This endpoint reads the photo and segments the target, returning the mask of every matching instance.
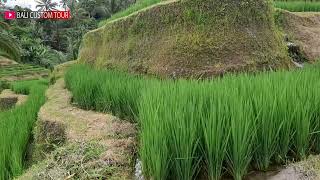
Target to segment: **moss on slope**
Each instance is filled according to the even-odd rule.
[[[282,40],[282,36],[277,30],[274,23],[272,4],[265,0],[180,0],[164,2],[138,12],[126,17],[108,23],[104,26],[85,35],[82,45],[79,58],[80,62],[88,63],[100,67],[116,68],[133,72],[152,74],[163,76],[193,77],[219,75],[226,72],[243,71],[253,71],[272,68],[289,67],[289,62],[285,45]]]

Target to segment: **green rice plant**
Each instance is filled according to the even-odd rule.
[[[320,136],[320,92],[320,73],[318,64],[313,67],[307,66],[303,69],[286,72],[271,72],[252,75],[243,74],[239,75],[230,75],[212,80],[161,80],[112,71],[96,70],[83,65],[70,68],[65,78],[67,86],[73,93],[75,102],[89,108],[128,116],[133,116],[140,126],[140,156],[142,160],[144,173],[149,179],[196,179],[199,172],[206,170],[210,179],[219,179],[226,170],[235,179],[241,179],[249,169],[267,170],[274,163],[281,164],[290,159],[302,159],[314,152],[319,152]]]
[[[254,87],[254,91],[251,97],[253,104],[252,104],[255,115],[253,116],[257,118],[256,125],[257,123],[257,130],[256,143],[257,141],[256,149],[254,153],[255,167],[256,165],[257,169],[266,171],[270,165],[271,161],[275,154],[277,150],[277,144],[282,124],[282,122],[278,120],[282,117],[277,113],[278,100],[277,95],[269,92],[275,92],[275,88],[280,86],[274,86],[273,82],[269,79],[264,79],[259,82],[255,83]]]
[[[24,166],[24,160],[27,146],[29,142],[33,125],[37,118],[37,113],[41,106],[45,101],[45,90],[48,84],[43,81],[25,81],[23,82],[17,82],[12,84],[12,90],[16,92],[22,92],[28,94],[28,99],[26,103],[15,108],[7,111],[0,112],[0,144],[1,142],[0,151],[0,179],[3,180],[10,179],[22,173]]]
[[[205,98],[207,98],[203,103],[203,107],[205,107],[200,120],[202,124],[203,133],[204,141],[204,148],[205,160],[207,165],[209,178],[213,180],[220,179],[222,173],[223,167],[223,163],[226,157],[227,146],[229,141],[230,132],[229,123],[230,118],[230,114],[226,113],[226,104],[223,102],[226,97],[225,93],[226,89],[222,88],[215,88],[212,85],[209,89],[202,87],[203,90],[209,90],[207,91]]]
[[[147,91],[141,99],[139,119],[141,128],[141,132],[140,136],[141,142],[141,147],[139,153],[143,164],[145,176],[155,180],[163,180],[168,179],[169,173],[171,166],[172,162],[170,159],[172,158],[172,154],[169,149],[170,141],[170,132],[169,119],[162,116],[167,114],[164,108],[160,108],[165,102],[161,93],[158,91],[161,86],[160,84],[155,84],[154,86],[150,87],[150,91]],[[158,103],[154,103],[155,100]]]
[[[287,100],[295,97],[290,97],[287,91],[290,91],[289,87],[285,87],[283,88],[278,88],[279,95],[278,97],[275,114],[275,117],[278,117],[275,122],[275,123],[279,125],[279,131],[277,135],[278,135],[276,143],[276,150],[274,153],[275,158],[274,158],[277,163],[282,164],[280,163],[285,163],[288,158],[288,153],[290,150],[291,145],[292,147],[292,141],[294,138],[293,124],[292,120],[294,116],[294,109],[293,111],[295,105],[292,103],[288,103]],[[278,83],[284,82],[288,82],[289,79],[285,78],[284,81],[279,81]]]
[[[256,128],[255,123],[256,123],[251,106],[250,101],[245,99],[245,97],[238,97],[238,93],[237,90],[228,90],[228,96],[224,103],[228,104],[226,108],[227,113],[230,113],[230,137],[228,147],[228,168],[234,179],[241,180],[246,173],[248,167],[252,159],[254,148],[256,132]]]
[[[164,86],[162,96],[165,100],[165,105],[159,108],[165,108],[166,115],[165,116],[169,122],[171,143],[170,144],[173,155],[172,159],[173,161],[173,170],[175,179],[179,179],[190,180],[194,178],[198,171],[198,165],[201,159],[202,158],[197,156],[197,151],[199,147],[200,136],[201,116],[202,109],[201,105],[195,107],[195,103],[196,104],[202,100],[197,98],[198,96],[196,89],[190,88],[189,83],[185,81],[181,81],[177,84],[172,85],[172,87]]]
[[[66,81],[66,85],[73,93],[73,100],[78,103],[79,106],[85,109],[93,109],[104,112],[110,112],[122,118],[134,120],[138,110],[138,99],[140,95],[143,79],[140,80],[140,78],[132,75],[129,75],[114,71],[93,71],[88,67],[82,65],[78,65],[72,68],[67,72],[65,76]]]
[[[278,8],[294,12],[319,12],[320,10],[320,2],[318,1],[301,1],[303,0],[297,1],[297,0],[295,1],[275,1],[274,4],[275,7]]]

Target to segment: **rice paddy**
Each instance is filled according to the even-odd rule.
[[[13,78],[19,78],[30,77],[32,80],[32,76],[36,76],[35,80],[36,79],[38,79],[38,76],[36,75],[42,76],[46,76],[49,74],[49,70],[45,69],[45,68],[33,65],[23,64],[12,64],[10,65],[6,65],[0,66],[0,79],[5,79],[3,80],[9,79],[9,80]]]
[[[47,82],[44,80],[35,80],[33,81],[25,81],[15,82],[11,84],[11,88],[14,92],[28,95],[28,99],[26,103],[18,106],[12,109],[0,112],[0,178],[2,180],[11,179],[16,176],[21,174],[25,166],[25,158],[27,146],[29,142],[34,123],[37,118],[37,113],[41,106],[45,100],[45,96],[44,94],[47,87]]]
[[[320,12],[320,1],[312,1],[308,0],[304,1],[300,0],[301,1],[296,0],[282,1],[276,0],[278,1],[274,1],[274,5],[277,9],[278,8],[286,10],[293,12]]]
[[[302,160],[312,153],[320,153],[320,137],[319,133],[320,127],[320,73],[319,66],[307,67],[302,70],[298,70],[286,72],[271,72],[252,75],[228,75],[221,79],[199,81],[195,80],[162,80],[134,75],[113,71],[95,70],[83,65],[78,65],[71,68],[65,76],[66,85],[72,92],[76,103],[83,108],[109,112],[129,120],[138,122],[140,126],[140,158],[142,159],[144,175],[148,178],[155,179],[194,179],[200,176],[209,179],[218,179],[223,176],[231,176],[237,180],[242,179],[249,170],[257,170],[266,171],[274,165],[284,164],[288,161]]]

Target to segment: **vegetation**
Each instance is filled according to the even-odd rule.
[[[36,81],[30,81],[16,82],[12,84],[12,90],[17,93],[28,94],[29,96],[27,102],[24,104],[7,111],[0,112],[0,144],[1,142],[0,151],[0,179],[9,179],[22,173],[24,166],[24,160],[26,153],[26,149],[30,139],[31,132],[33,128],[34,123],[37,118],[37,113],[41,106],[45,102],[45,97],[44,93],[47,86],[47,82],[43,80],[38,80]]]
[[[283,0],[281,1],[278,0],[274,2],[274,6],[277,8],[283,9],[294,12],[320,12],[320,1],[316,1],[304,0],[306,1],[301,0],[285,1]]]
[[[320,108],[319,80],[320,74],[319,67],[308,67],[304,69],[290,72],[277,72],[258,74],[253,76],[244,74],[237,76],[228,75],[222,79],[200,81],[192,80],[166,80],[148,79],[138,76],[111,71],[95,70],[79,64],[68,71],[65,78],[67,87],[73,92],[75,102],[84,108],[110,112],[123,117],[130,117],[139,123],[141,127],[141,141],[140,154],[143,164],[145,176],[155,179],[193,179],[202,170],[206,169],[210,178],[215,179],[225,174],[225,170],[237,180],[242,178],[249,169],[267,170],[274,163],[280,164],[289,159],[303,159],[313,152],[319,153]]]
[[[100,22],[99,23],[99,27],[103,26],[104,25],[108,22],[127,16],[144,8],[146,8],[157,3],[161,2],[163,0],[138,0],[136,3],[130,6],[122,11],[119,12],[114,14],[109,18]]]
[[[60,7],[66,10],[70,9],[71,13],[72,19],[66,21],[19,19],[7,21],[0,15],[0,55],[13,59],[19,62],[30,63],[43,66],[51,69],[56,65],[63,63],[67,61],[77,59],[78,51],[83,35],[87,32],[96,28],[100,19],[108,18],[113,14],[125,8],[135,1],[133,0],[112,0],[108,1],[96,0],[81,0],[77,1],[71,0],[62,0]],[[52,10],[59,9],[59,3],[47,0],[36,0],[38,10]],[[29,9],[16,6],[13,10],[22,11],[31,11]]]
[[[86,109],[90,109],[94,108],[100,111],[111,112],[119,117],[133,120],[136,117],[138,109],[138,99],[141,91],[142,83],[144,82],[142,77],[137,78],[133,76],[128,76],[120,72],[114,71],[106,71],[102,70],[98,71],[93,71],[89,68],[81,67],[76,68],[71,68],[67,72],[65,76],[66,84],[69,89],[73,92],[74,96],[74,101],[78,103],[82,108]],[[119,86],[119,78],[121,78],[121,82],[124,86]],[[88,75],[86,77],[82,76],[83,72]]]
[[[20,47],[17,43],[14,38],[11,37],[8,33],[9,26],[7,23],[3,22],[0,21],[0,56],[2,56],[16,60],[20,60]]]
[[[237,1],[213,1],[199,0],[170,1],[147,9],[118,21],[106,25],[94,31],[90,31],[84,36],[78,60],[98,67],[109,67],[137,73],[156,75],[163,77],[192,77],[219,76],[225,72],[258,71],[264,69],[290,68],[290,62],[282,35],[274,24],[273,11],[271,4],[264,0],[246,0],[244,4]],[[221,13],[221,7],[226,7],[224,13]]]
[[[11,65],[1,66],[0,73],[0,79],[4,79],[12,77],[19,77],[27,75],[33,75],[37,74],[42,75],[48,75],[50,71],[42,67],[36,65],[20,64],[13,64],[15,65]]]

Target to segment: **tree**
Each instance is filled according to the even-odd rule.
[[[57,3],[53,2],[50,0],[37,0],[36,2],[39,4],[35,6],[37,7],[35,8],[39,8],[38,11],[43,11],[58,10],[56,9]]]
[[[20,60],[21,53],[21,49],[20,47],[14,38],[10,36],[7,31],[8,30],[10,26],[6,23],[2,21],[0,21],[0,56],[2,56],[18,61]]]

